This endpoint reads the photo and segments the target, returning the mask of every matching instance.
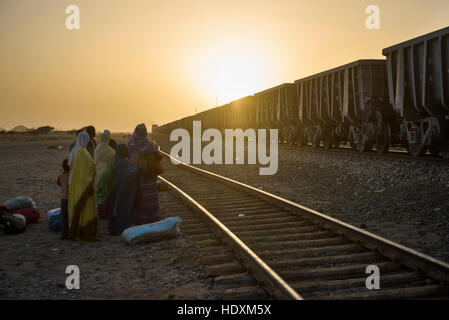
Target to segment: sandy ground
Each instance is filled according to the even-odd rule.
[[[41,215],[39,223],[29,225],[24,233],[17,235],[4,235],[0,232],[0,299],[179,299],[215,299],[219,297],[219,293],[211,287],[191,243],[182,236],[172,240],[134,246],[127,246],[118,238],[108,234],[105,221],[100,221],[99,237],[96,241],[88,243],[79,243],[68,240],[59,240],[60,234],[51,232],[47,226],[45,214],[48,210],[59,207],[59,188],[56,184],[56,178],[64,158],[68,157],[68,147],[71,140],[29,142],[21,141],[1,140],[0,145],[0,202],[19,195],[27,195],[33,198],[38,206]],[[68,265],[76,265],[80,268],[81,290],[66,290],[65,285],[66,275],[65,270]],[[176,211],[169,208],[176,200],[167,192],[161,194],[162,217],[176,216]],[[61,149],[49,149],[49,146],[61,146]]]
[[[169,298],[200,299],[215,299],[220,297],[219,292],[210,285],[203,267],[199,265],[199,257],[188,240],[181,236],[176,239],[150,244],[127,246],[120,241],[120,237],[110,236],[106,231],[105,222],[101,222],[98,240],[90,243],[79,243],[59,239],[59,233],[54,233],[49,230],[45,221],[45,211],[59,207],[59,188],[56,184],[56,177],[60,170],[62,160],[67,157],[70,140],[40,140],[29,142],[21,140],[1,139],[0,144],[0,202],[19,195],[29,195],[35,200],[42,215],[39,223],[29,225],[24,233],[19,235],[0,235],[0,299],[165,299]],[[274,176],[258,176],[258,166],[202,166],[205,168],[274,193],[435,257],[449,262],[449,240],[447,232],[449,225],[449,168],[427,164],[357,158],[343,155],[339,156],[280,148],[279,172]],[[65,267],[73,264],[79,266],[81,271],[81,290],[71,292],[65,288]],[[161,202],[163,217],[173,216],[178,213],[171,208],[175,200],[169,193],[161,193]]]

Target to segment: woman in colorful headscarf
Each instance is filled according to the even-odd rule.
[[[86,149],[90,140],[89,136],[85,131],[78,134],[76,143],[70,154],[69,160],[69,164],[71,168],[70,174],[69,191],[68,211],[69,215],[69,234],[71,239],[79,241],[89,241],[95,238],[97,233],[98,221],[95,197],[95,164],[90,154]]]
[[[161,158],[157,149],[147,138],[147,129],[144,124],[140,124],[136,128],[128,144],[129,158],[132,165],[140,168],[137,182],[134,187],[134,205],[132,215],[135,224],[144,224],[158,221],[160,217],[160,212],[158,194],[157,176],[163,171],[160,165]]]
[[[94,159],[96,167],[96,199],[100,218],[107,218],[107,214],[108,210],[107,208],[108,204],[107,201],[111,191],[113,178],[112,165],[114,161],[115,156],[115,152],[113,148],[109,146],[110,138],[110,131],[106,130],[100,137],[100,141],[95,150],[95,154]]]

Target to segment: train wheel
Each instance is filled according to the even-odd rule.
[[[321,140],[321,128],[318,126],[314,128],[312,135],[312,144],[313,148],[318,148],[320,146]]]
[[[287,143],[292,146],[296,144],[296,138],[295,129],[293,128],[289,128],[288,130],[287,139]]]
[[[361,135],[361,140],[357,145],[357,149],[361,152],[368,152],[372,150],[372,145],[368,140],[368,138],[365,134]]]
[[[325,128],[323,134],[323,144],[326,149],[329,149],[333,147],[333,132],[331,128]]]
[[[337,148],[340,147],[342,140],[341,142],[340,138],[334,135],[333,138],[333,147]]]
[[[278,129],[278,142],[279,144],[283,144],[285,140],[285,138],[284,129],[282,128],[280,129]]]
[[[440,152],[439,147],[435,145],[431,145],[429,148],[429,152],[430,152],[432,157],[439,157]]]
[[[285,131],[285,137],[286,137],[285,139],[287,144],[289,145],[293,145],[293,138],[290,128],[286,128]]]
[[[298,146],[303,146],[307,145],[307,141],[306,137],[302,128],[299,128],[296,133],[295,140]]]
[[[449,143],[446,142],[446,143],[440,145],[439,148],[440,153],[441,151],[441,156],[445,159],[449,159]]]
[[[353,129],[351,129],[349,135],[349,142],[350,146],[353,150],[357,150],[357,144],[355,142],[355,138],[354,134]]]
[[[376,143],[375,141],[376,151],[381,154],[388,152],[389,149],[391,144],[391,133],[390,128],[388,124],[386,124],[383,128],[379,129],[377,133],[376,134]]]
[[[408,144],[407,148],[410,154],[415,157],[422,156],[426,154],[427,150],[427,146],[423,146],[420,144]]]
[[[357,145],[356,145],[354,140],[352,137],[349,141],[350,146],[353,150],[357,150]]]

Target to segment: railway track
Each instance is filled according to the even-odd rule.
[[[433,258],[284,199],[236,181],[184,164],[174,165],[166,161],[167,170],[161,177],[171,191],[191,207],[196,214],[195,219],[184,219],[182,229],[191,239],[208,246],[203,255],[203,261],[210,265],[209,270],[210,275],[220,274],[219,281],[239,284],[241,292],[245,291],[241,283],[248,283],[248,292],[254,288],[253,278],[271,297],[282,299],[449,299],[449,264]],[[376,265],[380,271],[380,290],[368,290],[366,286],[366,267]],[[204,222],[209,227],[204,229]]]
[[[414,157],[408,153],[405,149],[394,149],[382,154],[378,153],[374,150],[369,152],[361,152],[350,147],[346,146],[341,146],[337,148],[333,148],[327,149],[322,146],[315,148],[309,145],[303,146],[290,145],[286,143],[279,143],[279,149],[298,150],[317,153],[334,154],[338,154],[364,158],[368,158],[388,160],[429,163],[441,165],[449,165],[449,159],[445,159],[441,157],[434,157],[429,153],[425,155],[417,157]],[[165,145],[171,145],[168,135],[158,134],[153,135],[158,138],[159,142]]]
[[[193,245],[191,248],[196,251],[197,257],[205,256],[202,261],[198,261],[203,265],[207,266],[206,275],[209,279],[213,279],[213,289],[224,299],[231,299],[235,300],[248,299],[267,299],[267,293],[263,288],[259,287],[256,280],[249,275],[236,282],[227,275],[237,272],[245,272],[245,267],[235,259],[229,265],[223,265],[220,260],[206,259],[210,254],[215,252],[226,252],[226,245],[220,242],[216,235],[212,232],[193,210],[180,201],[172,193],[162,192],[159,197],[162,207],[170,212],[176,212],[176,215],[182,218],[182,223],[183,233],[186,238]],[[197,236],[200,232],[200,237]]]
[[[280,148],[283,148],[293,150],[302,150],[310,152],[320,152],[327,153],[342,154],[349,155],[357,157],[374,158],[388,160],[408,161],[417,162],[430,163],[442,165],[449,165],[449,159],[445,159],[441,157],[434,157],[429,154],[422,156],[418,157],[414,157],[409,154],[405,151],[399,150],[390,150],[389,152],[382,154],[377,153],[376,151],[366,152],[360,152],[349,147],[341,146],[337,148],[325,149],[324,147],[314,148],[311,146],[303,146],[299,147],[286,144],[279,144]]]

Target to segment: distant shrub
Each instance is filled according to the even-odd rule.
[[[38,127],[40,128],[30,130],[30,133],[36,135],[47,134],[54,130],[54,127],[48,126],[41,126],[43,127]]]

